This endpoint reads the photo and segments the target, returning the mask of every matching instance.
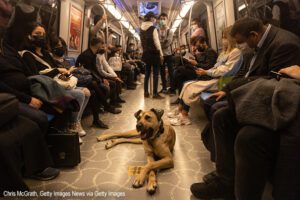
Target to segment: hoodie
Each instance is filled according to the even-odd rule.
[[[158,32],[156,28],[153,32],[153,35],[154,43],[156,47],[160,52],[160,56],[163,57],[163,53],[160,42]],[[152,25],[153,27],[153,23],[150,21],[145,21],[147,22],[143,22],[141,25],[141,29],[144,31],[148,30]]]

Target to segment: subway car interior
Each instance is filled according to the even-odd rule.
[[[192,200],[201,199],[250,200],[300,200],[300,0],[0,0],[0,197],[12,199],[60,199]]]

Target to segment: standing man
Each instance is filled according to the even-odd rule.
[[[172,42],[173,38],[173,33],[167,25],[168,21],[168,15],[164,13],[162,13],[159,17],[159,31],[158,29],[160,42],[162,49],[164,58],[164,62],[162,63],[160,71],[161,71],[162,88],[161,92],[165,94],[168,92],[167,89],[167,83],[165,71],[165,66],[169,67],[168,68],[168,74],[170,82],[170,88],[169,93],[172,94],[176,94],[175,89],[173,77],[173,63],[171,47]]]
[[[144,17],[144,21],[141,25],[141,30],[140,32],[141,40],[143,51],[142,59],[146,64],[145,80],[144,85],[144,97],[148,98],[149,96],[148,85],[149,87],[149,81],[151,73],[151,69],[153,66],[153,98],[158,99],[162,99],[163,97],[159,95],[157,91],[158,89],[158,77],[159,73],[160,65],[163,61],[163,53],[161,48],[161,44],[160,44],[158,32],[154,25],[155,21],[156,23],[156,18],[153,12],[148,12]]]

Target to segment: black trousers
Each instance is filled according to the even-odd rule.
[[[162,66],[161,64],[160,72],[162,84],[162,89],[166,90],[167,88],[167,82],[166,77],[165,68],[167,65],[169,78],[170,84],[170,89],[172,92],[175,91],[175,87],[173,77],[173,60],[172,55],[167,55],[169,56],[164,56],[164,61]]]
[[[174,72],[173,76],[174,80],[174,85],[177,90],[178,88],[178,91],[179,95],[183,87],[185,81],[193,80],[197,79],[197,75],[193,69],[188,67],[183,66],[179,66]]]
[[[145,74],[144,89],[144,93],[149,93],[148,86],[149,88],[149,82],[151,73],[151,69],[153,69],[153,93],[154,95],[158,94],[158,79],[160,68],[160,59],[159,54],[155,54],[153,55],[145,53],[144,53],[143,57],[143,61],[146,63]]]
[[[246,126],[240,127],[237,122],[234,115],[228,107],[224,107],[215,112],[213,119],[213,127],[216,149],[216,170],[223,183],[229,186],[235,186],[235,194],[237,199],[247,200],[248,199],[261,199],[265,184],[273,171],[279,143],[279,134],[277,134],[264,128],[255,126]]]
[[[38,125],[34,122],[22,116],[18,116],[10,122],[1,127],[0,128],[0,178],[0,197],[3,190],[29,190],[23,180],[22,176],[30,177],[30,176],[43,170],[48,167],[53,165],[52,159],[47,146],[44,136],[41,131]]]

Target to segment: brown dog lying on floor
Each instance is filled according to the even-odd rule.
[[[100,136],[96,139],[99,141],[111,140],[105,145],[106,149],[110,148],[118,144],[123,143],[128,143],[143,144],[144,148],[147,158],[147,163],[144,167],[141,173],[137,176],[132,184],[134,188],[138,188],[143,186],[147,175],[148,177],[147,193],[152,194],[156,192],[157,184],[155,170],[161,169],[165,169],[174,167],[172,152],[174,148],[176,137],[175,132],[172,126],[163,124],[162,117],[164,111],[162,110],[152,108],[150,111],[144,111],[140,110],[136,112],[134,116],[137,118],[136,130],[129,131],[120,133],[108,133]]]

